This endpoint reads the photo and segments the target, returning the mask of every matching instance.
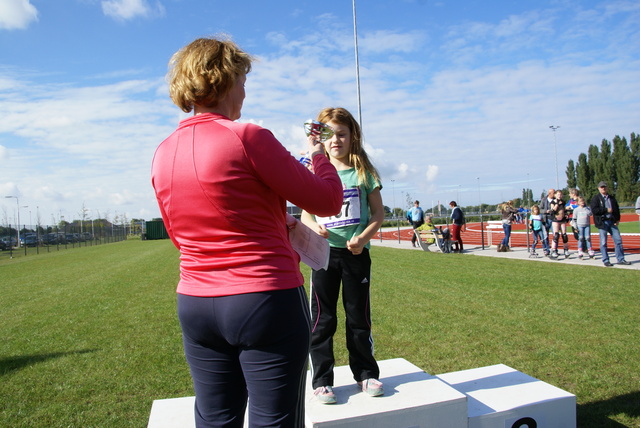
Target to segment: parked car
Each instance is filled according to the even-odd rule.
[[[59,234],[55,233],[46,233],[42,238],[42,240],[43,244],[48,245],[55,245],[59,243]]]
[[[4,243],[8,250],[9,247],[13,247],[17,246],[17,241],[15,237],[16,236],[5,236],[0,239],[4,242]]]
[[[93,235],[91,233],[87,232],[83,232],[81,235],[82,239],[85,241],[90,241],[94,239]]]
[[[22,244],[26,246],[30,246],[34,247],[40,245],[41,241],[39,237],[35,234],[26,234],[23,239]]]
[[[0,241],[0,251],[4,251],[9,249],[9,248],[5,242],[1,240]]]

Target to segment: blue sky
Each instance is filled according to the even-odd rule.
[[[185,116],[168,98],[165,76],[170,55],[195,38],[225,33],[258,59],[248,77],[242,121],[251,121],[270,129],[295,156],[304,145],[303,122],[327,106],[343,106],[357,115],[352,1],[309,1],[121,0],[0,0],[0,196],[19,196],[22,223],[36,223],[38,213],[42,224],[80,217],[84,208],[87,218],[152,218],[160,216],[149,180],[150,164],[155,148]],[[421,200],[423,208],[455,199],[462,205],[497,202],[521,196],[522,188],[531,187],[536,194],[556,185],[556,145],[560,186],[566,184],[564,167],[592,144],[640,131],[640,3],[636,1],[544,0],[499,1],[359,0],[357,12],[363,131],[367,149],[383,176],[383,199],[386,206],[404,206],[407,196]],[[14,222],[16,199],[0,198],[0,223]],[[559,126],[555,142],[550,125]]]

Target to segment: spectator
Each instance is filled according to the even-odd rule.
[[[569,257],[568,246],[568,237],[566,233],[567,216],[566,205],[563,199],[563,192],[560,190],[556,190],[555,197],[550,203],[549,212],[552,216],[552,226],[553,234],[552,251],[551,256],[554,258],[558,258],[558,248],[560,236],[562,237],[564,254],[565,259]]]
[[[578,189],[574,188],[569,188],[569,199],[565,206],[567,217],[567,222],[571,225],[572,229],[572,233],[575,239],[575,240],[579,242],[578,228],[573,226],[573,212],[579,205],[578,201],[579,193]],[[580,249],[587,251],[586,247],[582,248],[579,246]]]
[[[543,217],[544,221],[544,238],[547,242],[548,247],[550,247],[549,235],[552,227],[552,219],[551,215],[549,211],[549,207],[551,202],[555,196],[555,189],[550,188],[548,192],[547,196],[542,198],[540,204],[540,213]]]
[[[419,201],[416,200],[413,207],[409,211],[411,222],[412,228],[416,229],[421,226],[424,222],[424,213],[422,209],[419,205]],[[416,243],[416,234],[414,233],[412,237],[412,245],[415,247],[420,247],[419,243]]]
[[[465,227],[466,222],[464,214],[460,207],[458,207],[456,201],[451,201],[450,206],[452,210],[451,215],[452,222],[451,229],[452,251],[461,253],[464,251],[463,246],[463,242],[461,238],[461,231],[463,227]]]
[[[590,258],[593,258],[595,254],[592,247],[590,236],[590,218],[592,215],[591,209],[587,206],[584,198],[578,195],[577,200],[578,206],[573,211],[573,221],[575,225],[575,228],[578,232],[579,239],[578,250],[578,257],[581,258],[584,256],[583,248],[586,248]]]
[[[603,264],[608,267],[612,266],[609,260],[607,245],[607,234],[611,235],[614,242],[615,252],[618,264],[625,265],[631,264],[625,260],[622,239],[618,227],[621,218],[618,203],[614,196],[608,193],[608,187],[606,182],[602,181],[598,184],[599,194],[595,195],[591,201],[590,208],[594,218],[595,226],[599,229],[600,247]]]
[[[425,221],[422,225],[415,229],[419,232],[422,231],[431,231],[436,230],[435,226],[433,223],[431,214],[425,214]],[[427,238],[425,242],[426,242],[427,246],[431,245],[435,243],[435,238]]]
[[[512,224],[517,213],[517,209],[513,207],[513,201],[508,201],[502,205],[501,210],[501,214],[503,229],[505,235],[502,241],[498,246],[498,252],[506,252],[510,251],[509,243],[512,226]]]
[[[537,257],[536,248],[537,243],[540,242],[543,248],[544,255],[547,256],[550,254],[549,249],[547,241],[544,238],[544,220],[541,214],[538,205],[534,205],[532,208],[530,217],[529,221],[530,226],[533,236],[533,241],[531,249],[531,256]]]

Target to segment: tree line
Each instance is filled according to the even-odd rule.
[[[577,163],[570,159],[566,168],[567,184],[569,188],[578,188],[584,197],[589,200],[598,192],[597,185],[601,180],[607,182],[609,192],[613,194],[621,205],[632,205],[640,193],[640,136],[631,132],[629,143],[625,137],[615,136],[611,142],[603,139],[599,147],[594,144],[589,146],[587,153],[580,153]]]

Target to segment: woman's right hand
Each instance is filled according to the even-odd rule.
[[[324,147],[321,141],[320,140],[320,136],[310,135],[308,138],[308,150],[309,156],[312,160],[315,154],[324,154]]]

